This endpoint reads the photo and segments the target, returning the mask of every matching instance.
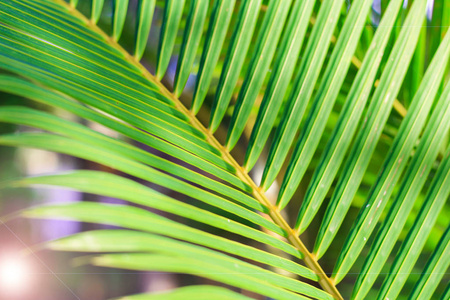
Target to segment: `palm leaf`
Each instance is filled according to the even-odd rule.
[[[450,90],[447,67],[450,54],[450,34],[440,30],[438,35],[430,35],[424,27],[427,0],[415,0],[409,9],[401,9],[402,0],[390,1],[374,34],[366,25],[372,0],[354,0],[347,11],[342,10],[345,1],[257,0],[237,1],[197,0],[185,1],[141,1],[133,13],[128,1],[114,0],[110,37],[105,31],[104,1],[93,1],[88,18],[76,9],[79,1],[45,0],[5,0],[0,3],[0,64],[5,73],[0,75],[0,90],[44,104],[44,110],[21,106],[0,106],[0,122],[36,128],[44,132],[0,135],[0,145],[36,148],[70,155],[116,169],[124,176],[95,171],[82,171],[2,181],[0,189],[38,185],[69,188],[128,201],[124,206],[84,202],[74,204],[32,207],[9,217],[56,218],[115,225],[125,229],[84,232],[45,244],[52,250],[101,253],[78,259],[98,266],[192,274],[275,299],[342,299],[349,288],[337,288],[352,268],[362,273],[353,284],[353,299],[366,298],[397,243],[402,244],[377,297],[391,299],[401,295],[404,283],[414,284],[412,298],[431,297],[448,267],[448,229],[430,258],[420,281],[411,283],[409,275],[420,253],[428,253],[425,244],[448,200],[449,151],[442,157],[442,149],[448,149]],[[235,291],[211,286],[191,286],[160,294],[135,295],[123,299],[248,299]],[[120,138],[112,138],[85,125],[54,115],[55,108],[65,110],[86,121],[98,123],[120,134]],[[125,177],[125,175],[178,193],[174,198]],[[300,234],[312,228],[321,225],[314,245]],[[328,253],[335,264],[331,278],[324,270],[332,267],[317,260]],[[337,261],[326,249],[345,240]],[[335,189],[323,217],[319,210],[330,190]],[[126,19],[135,12],[135,29],[131,39]],[[278,179],[282,186],[273,199],[269,190]],[[377,224],[381,225],[370,248],[365,246]],[[363,264],[354,264],[365,250],[368,254]],[[428,36],[432,36],[436,53],[428,49]],[[163,156],[142,149],[139,144],[158,150]],[[442,13],[437,24],[447,24],[447,13]],[[144,63],[155,67],[155,77],[144,67]],[[341,233],[343,225],[353,226],[349,234]],[[403,27],[391,34],[396,19]],[[355,221],[349,208],[360,209]],[[223,236],[211,227],[233,234]],[[297,219],[288,221],[300,206]],[[420,194],[427,184],[426,196]],[[367,37],[367,45],[358,41]]]

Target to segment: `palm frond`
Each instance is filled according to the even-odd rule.
[[[437,52],[427,49],[426,0],[415,0],[409,9],[402,7],[403,0],[390,1],[374,34],[366,25],[373,0],[354,0],[345,12],[343,0],[305,1],[298,0],[244,1],[215,0],[165,1],[162,9],[156,0],[140,0],[135,12],[128,1],[114,0],[110,36],[95,24],[105,24],[104,1],[92,1],[89,18],[76,9],[79,1],[45,0],[5,0],[0,3],[0,65],[5,74],[0,74],[0,91],[24,97],[45,105],[45,111],[23,106],[0,106],[0,122],[29,126],[44,132],[0,135],[0,145],[37,148],[73,156],[113,168],[122,175],[87,170],[1,181],[0,188],[40,185],[60,187],[126,200],[126,206],[86,202],[32,207],[19,213],[26,218],[56,218],[115,225],[124,229],[84,232],[45,244],[52,250],[105,253],[79,258],[98,266],[192,274],[275,299],[343,299],[337,285],[354,269],[361,273],[354,284],[353,299],[366,299],[396,245],[402,243],[377,297],[393,299],[399,296],[450,195],[450,164],[448,142],[450,111],[450,89],[448,65],[450,54],[450,34],[443,29],[450,21],[446,11],[441,13],[439,34],[433,40]],[[448,269],[449,229],[445,232],[410,297],[430,299]],[[130,296],[125,299],[248,299],[228,289],[210,286],[195,286],[177,289],[168,293]],[[82,120],[98,123],[120,134],[120,138],[112,138],[87,126],[55,115],[55,107],[70,112]],[[319,261],[333,243],[340,244],[344,243],[330,278]],[[177,193],[173,198],[130,179],[126,175]],[[299,235],[306,231],[316,238],[315,246]],[[140,59],[155,67],[155,77],[140,63]],[[134,12],[135,30],[131,31],[126,20]],[[273,200],[267,189],[282,185]],[[163,156],[141,149],[139,143],[159,151]],[[331,198],[323,216],[320,210],[330,192]],[[200,121],[203,110],[209,112],[209,123]],[[349,213],[351,206],[360,210],[355,220]],[[401,119],[390,114],[393,107],[402,112]],[[232,233],[230,238],[204,226]],[[366,252],[367,257],[360,266],[354,262]],[[353,228],[346,235],[343,223]],[[159,29],[159,39],[149,33]],[[228,131],[221,137],[218,127]],[[312,224],[320,228],[316,236]],[[239,140],[249,144],[237,147]],[[133,39],[124,39],[133,31]],[[376,151],[381,144],[386,151]],[[357,207],[355,198],[363,199]],[[371,235],[375,241],[368,246]]]

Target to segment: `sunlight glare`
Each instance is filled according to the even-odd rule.
[[[0,288],[1,294],[18,294],[24,292],[29,284],[31,279],[30,274],[30,269],[28,265],[22,260],[16,258],[10,257],[12,258],[4,258],[0,263]]]

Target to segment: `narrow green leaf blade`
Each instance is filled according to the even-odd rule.
[[[262,177],[261,186],[265,191],[270,187],[279,172],[291,146],[310,97],[312,93],[326,55],[332,34],[339,18],[343,2],[342,0],[324,0],[321,5],[317,21],[310,36],[292,92],[289,97],[287,106],[281,122],[276,132],[274,141],[270,147],[269,156]]]
[[[450,147],[446,155],[440,165],[429,190],[423,206],[412,228],[397,254],[389,273],[382,286],[379,294],[379,298],[383,299],[387,298],[394,299],[398,296],[418,258],[427,238],[450,194]]]
[[[100,18],[104,3],[104,0],[92,0],[91,18],[94,24],[96,24]]]
[[[386,217],[374,243],[372,255],[379,252],[378,249],[382,249],[381,253],[390,252],[404,225],[411,209],[425,182],[439,151],[439,147],[448,131],[450,126],[449,120],[450,116],[450,84],[447,84],[446,91],[441,97],[432,115],[415,154],[406,172],[400,189],[389,212],[387,217]],[[370,197],[371,202],[361,210],[347,239],[342,250],[335,268],[334,273],[338,281],[343,278],[354,262],[362,249],[367,239],[373,230],[382,212],[381,205],[387,201],[387,190],[391,194],[393,190],[387,189],[381,192],[375,197]]]
[[[181,19],[185,3],[185,0],[167,0],[165,5],[158,49],[157,59],[156,74],[157,79],[161,79],[165,74],[171,58],[174,46],[175,40],[177,36],[179,24]]]
[[[188,17],[186,23],[186,27],[184,33],[183,41],[181,45],[180,55],[178,60],[174,83],[174,93],[177,97],[180,96],[186,84],[197,53],[199,43],[203,33],[204,22],[206,17],[209,4],[209,0],[192,0]]]
[[[139,61],[142,57],[147,44],[147,42],[149,35],[152,22],[155,5],[155,0],[140,0],[138,3],[137,15],[136,20],[137,23],[136,28],[136,35],[135,56]]]
[[[253,105],[260,90],[271,62],[279,40],[292,0],[272,0],[265,14],[261,30],[260,30],[256,44],[256,50],[253,54],[251,59],[249,68],[238,96],[229,128],[226,142],[225,144],[228,149],[232,149],[236,144],[244,129],[251,111]]]
[[[76,8],[76,7],[78,4],[79,0],[70,0],[70,5],[75,8]]]
[[[211,112],[210,128],[212,132],[215,132],[219,126],[224,116],[229,104],[247,53],[255,27],[258,15],[260,10],[261,0],[250,0],[246,1],[242,1],[237,18],[238,21],[234,30],[225,60],[217,89]]]
[[[389,185],[395,185],[406,165],[407,159],[413,148],[432,107],[433,101],[439,89],[447,64],[450,54],[450,33],[442,43],[426,73],[417,93],[392,145],[393,145],[385,162],[385,166],[377,184],[373,189],[379,193],[372,192],[363,207],[371,217],[372,222],[376,223],[382,212],[392,191],[385,194],[386,200],[382,203],[376,203],[377,199],[382,199],[381,192],[387,190]],[[357,299],[363,299],[376,279],[389,255],[390,251],[394,245],[396,239],[392,239],[379,245],[375,241],[373,250],[368,256],[355,285],[354,294]],[[426,133],[432,133],[428,127]],[[412,172],[410,176],[415,176]]]
[[[127,13],[128,5],[129,0],[114,0],[113,24],[113,34],[112,36],[115,41],[118,41],[121,35],[125,21]]]
[[[223,45],[234,8],[235,0],[216,0],[212,15],[210,18],[210,22],[203,51],[193,97],[192,108],[193,113],[197,114],[201,107],[208,91],[219,56]]]
[[[444,292],[440,298],[440,300],[443,300],[450,299],[450,281],[447,285],[446,290],[445,288]],[[431,290],[429,293],[431,294]],[[420,299],[422,298],[418,298],[416,299]]]
[[[225,268],[231,271],[236,270],[241,273],[249,275],[248,278],[258,279],[289,290],[307,295],[312,297],[326,299],[332,299],[328,294],[310,285],[259,267],[213,250],[172,239],[151,234],[132,231],[114,230],[101,230],[99,231],[91,231],[75,235],[52,242],[48,245],[51,249],[56,250],[87,252],[150,252],[178,257],[183,252],[183,258],[199,260],[210,264],[220,268]],[[125,240],[128,242],[121,244],[117,243],[118,240]],[[201,267],[197,270],[202,273]]]
[[[373,45],[378,45],[375,47],[370,47],[366,54],[363,62],[349,93],[348,99],[345,103],[339,118],[315,171],[308,187],[302,208],[309,211],[303,215],[302,220],[309,224],[307,215],[313,217],[313,213],[323,202],[344,158],[346,152],[352,141],[371,90],[385,49],[399,10],[402,2],[401,0],[391,1],[378,28],[372,41]],[[329,236],[332,238],[324,238],[324,231],[327,226],[322,225],[317,238],[314,253],[320,258],[328,247],[334,235]],[[322,220],[327,223],[331,216],[328,215]],[[328,209],[327,214],[332,210]],[[309,207],[310,205],[311,209],[303,207]]]
[[[251,170],[260,155],[267,140],[274,123],[295,68],[296,64],[314,6],[315,1],[296,1],[290,15],[286,31],[280,45],[281,52],[278,55],[262,101],[254,127],[253,127],[245,159],[244,166],[246,170]]]
[[[295,299],[310,299],[278,287],[266,281],[251,277],[241,272],[238,266],[232,269],[221,267],[203,260],[158,254],[111,254],[109,255],[103,255],[93,258],[91,262],[95,265],[100,266],[144,271],[148,270],[164,272],[184,273],[204,277],[213,280],[225,283],[232,286],[249,290],[263,295],[282,300]]]
[[[423,78],[426,66],[426,62],[427,54],[426,56],[427,46],[426,42],[427,38],[427,20],[425,20],[423,26],[422,24],[422,29],[416,48],[411,64],[409,72],[410,72],[409,81],[410,83],[408,87],[404,89],[405,98],[405,102],[406,106],[410,106],[410,100],[417,91]]]
[[[409,298],[418,300],[431,299],[435,290],[450,266],[450,226],[448,226],[437,247],[428,261],[425,269],[422,273],[422,275],[416,284]],[[450,286],[449,284],[441,300],[448,299],[448,295],[450,295]]]
[[[334,104],[345,78],[358,43],[373,1],[369,0],[358,0],[352,2],[350,10],[343,26],[340,30],[339,38],[332,53],[316,96],[313,103],[306,122],[301,131],[300,136],[291,159],[280,189],[277,200],[277,205],[282,209],[289,203],[305,173],[319,142]],[[305,213],[301,208],[299,218],[302,218]]]

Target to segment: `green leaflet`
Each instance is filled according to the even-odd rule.
[[[156,0],[139,0],[138,3],[137,15],[136,20],[137,23],[136,28],[136,37],[135,56],[137,60],[140,60],[142,57],[147,44],[147,41],[149,36]]]
[[[380,299],[390,298],[393,299],[397,297],[400,292],[412,269],[440,212],[450,195],[450,147],[445,157],[441,163],[421,210],[415,222],[406,239],[403,243],[398,253],[391,269],[381,288],[379,295]]]
[[[73,52],[90,53],[89,57],[98,63],[118,68],[126,75],[136,75],[137,69],[128,64],[119,64],[116,59],[124,57],[119,51],[109,46],[99,46],[99,42],[104,42],[100,34],[86,28],[86,24],[76,18],[71,18],[63,11],[55,10],[51,11],[46,5],[40,2],[25,0],[19,2],[15,0],[4,0],[1,4],[0,16],[4,24],[9,25],[15,29],[19,29],[28,35],[38,37],[45,41],[52,39],[52,44],[66,50]],[[74,46],[78,47],[78,51],[74,51]],[[22,17],[26,17],[25,21]]]
[[[326,0],[322,2],[317,20],[312,32],[305,51],[292,92],[289,97],[286,109],[281,122],[276,132],[274,141],[271,146],[261,182],[261,186],[265,191],[270,187],[279,172],[293,141],[307,104],[311,95],[326,55],[332,34],[340,15],[340,10],[343,4],[343,0]]]
[[[450,283],[449,283],[446,288],[440,299],[441,300],[449,299],[450,297]],[[441,279],[440,277],[439,280]]]
[[[208,30],[201,60],[192,102],[192,110],[194,114],[197,114],[200,109],[206,95],[213,76],[213,72],[217,63],[228,28],[232,13],[234,8],[235,0],[216,0]]]
[[[243,191],[250,192],[250,187],[242,183],[242,181],[235,176],[221,168],[207,162],[178,147],[143,132],[133,127],[110,118],[102,114],[89,109],[56,93],[44,89],[21,79],[5,75],[0,75],[0,90],[27,98],[52,106],[61,108],[71,112],[81,117],[98,123],[106,127],[114,130],[130,138],[171,155],[194,166],[207,170],[213,175],[225,181],[230,183]]]
[[[302,127],[301,133],[282,183],[278,196],[277,203],[278,207],[283,208],[288,204],[296,190],[313,156],[324,130],[336,99],[345,78],[358,42],[360,38],[368,13],[373,1],[369,0],[361,0],[353,2],[347,18],[342,28],[337,42],[329,62],[312,107],[307,118],[306,124]],[[301,211],[299,217],[301,219],[304,215]]]
[[[424,184],[439,151],[439,147],[448,131],[450,126],[448,119],[450,116],[450,84],[447,84],[446,91],[442,95],[431,117],[417,149],[405,174],[401,187],[377,236],[373,249],[381,247],[386,251],[389,252],[405,223],[411,209]],[[337,278],[342,279],[361,251],[367,239],[373,230],[381,214],[382,210],[383,198],[386,202],[389,196],[385,195],[386,189],[381,193],[375,198],[370,194],[369,201],[360,212],[346,241],[337,262],[334,272]],[[403,159],[401,156],[396,164]]]
[[[173,256],[174,257],[178,256],[181,251],[184,257],[206,262],[217,267],[222,267],[227,269],[231,272],[235,271],[246,274],[251,276],[295,292],[301,293],[312,297],[324,299],[333,299],[328,295],[320,290],[309,285],[264,269],[239,260],[230,256],[202,247],[155,235],[144,233],[130,231],[112,230],[102,230],[100,231],[91,231],[58,240],[49,244],[50,248],[56,250],[87,252],[149,252]],[[126,240],[127,242],[123,244],[118,244],[116,240]],[[198,273],[203,273],[202,267],[198,267]],[[253,274],[257,274],[257,276],[252,276]]]
[[[424,300],[425,299],[431,299],[434,291],[450,266],[450,226],[448,226],[437,247],[428,261],[427,265],[423,272],[423,276],[421,276],[410,296],[410,299]],[[445,292],[440,299],[447,299],[450,294],[450,285],[448,285]]]
[[[313,211],[319,207],[325,198],[343,160],[346,152],[350,144],[357,129],[357,125],[360,119],[374,81],[380,63],[398,12],[401,6],[401,0],[391,1],[372,42],[376,47],[370,47],[349,93],[348,99],[345,104],[335,128],[333,131],[316,169],[309,184],[299,216],[303,216],[302,220],[306,221],[307,216],[313,216]],[[327,238],[324,237],[324,232],[330,220],[329,214],[323,218],[321,229],[318,234],[315,245],[314,252],[320,258],[328,247],[337,231],[332,230]],[[332,211],[328,208],[326,214]],[[307,211],[302,214],[303,209]],[[307,209],[308,205],[312,209]]]
[[[420,32],[420,28],[415,26],[409,25],[417,22],[418,18],[424,18],[424,11],[426,5],[425,1],[416,1],[410,12],[400,35],[395,44],[388,61],[381,76],[380,83],[376,90],[368,110],[371,113],[366,116],[363,125],[356,138],[355,143],[343,168],[344,172],[339,180],[329,206],[332,211],[334,216],[337,208],[344,212],[337,215],[344,216],[362,179],[363,174],[366,169],[386,121],[392,107],[392,103],[400,87]],[[306,224],[299,221],[298,225],[301,233],[305,228]]]
[[[249,68],[246,75],[238,96],[227,135],[227,139],[225,144],[227,148],[231,150],[235,146],[245,127],[253,105],[260,90],[274,54],[292,0],[271,0],[265,15],[261,29],[259,32],[255,51],[252,56]]]
[[[129,174],[168,188],[222,209],[269,229],[283,236],[283,230],[273,223],[256,213],[214,194],[184,182],[145,165],[141,164],[103,148],[101,148],[65,138],[46,134],[22,134],[20,135],[4,135],[0,137],[0,144],[12,146],[24,146],[37,148],[66,154],[90,160],[116,169]],[[272,236],[268,235],[250,227],[237,223],[235,224],[243,230],[241,233],[249,238],[253,237],[262,242],[266,242],[294,256],[300,256],[298,251],[292,246]]]
[[[21,215],[32,218],[47,218],[56,217],[61,219],[110,224],[132,229],[136,229],[144,231],[158,233],[183,240],[190,241],[216,249],[221,249],[227,252],[231,252],[235,251],[234,246],[230,246],[231,241],[204,232],[170,220],[150,212],[135,207],[84,202],[74,204],[62,205],[42,206],[25,210]],[[227,273],[228,270],[209,266],[209,272],[214,273],[220,272]],[[150,268],[150,265],[147,269],[158,271],[157,267]],[[165,260],[163,265],[170,266]],[[296,295],[286,291],[287,295]],[[284,291],[277,287],[278,291]]]
[[[164,9],[164,14],[163,21],[161,29],[160,38],[158,49],[158,57],[156,71],[156,75],[157,79],[161,79],[165,74],[171,58],[174,45],[176,37],[178,32],[178,28],[185,4],[185,0],[167,0]]]
[[[244,166],[247,171],[252,169],[263,149],[265,143],[266,143],[281,105],[293,73],[305,35],[314,6],[315,1],[303,1],[297,0],[292,9],[286,29],[280,47],[281,51],[278,55],[275,62],[260,109],[254,126],[251,135],[245,158]]]
[[[219,126],[225,114],[232,96],[233,91],[235,87],[247,53],[255,27],[261,4],[261,0],[250,0],[246,1],[242,1],[237,18],[238,20],[235,28],[232,37],[225,60],[211,111],[210,128],[212,132],[215,132]]]
[[[417,91],[423,78],[426,66],[426,52],[427,26],[426,22],[429,22],[425,20],[417,43],[416,50],[413,57],[409,71],[409,78],[407,78],[410,83],[409,87],[406,89],[404,89],[405,99],[412,99],[414,95]],[[409,100],[405,100],[407,106],[411,105]]]
[[[33,110],[25,107],[4,106],[0,108],[0,122],[11,123],[25,125],[66,136],[93,146],[105,149],[132,160],[145,164],[163,171],[167,173],[178,177],[199,185],[228,197],[241,204],[245,207],[249,207],[265,213],[269,213],[267,207],[263,206],[253,198],[245,194],[182,166],[169,161],[121,141],[103,135],[78,124],[63,120],[49,114]]]
[[[192,0],[187,21],[182,44],[176,70],[174,82],[174,93],[177,97],[180,96],[185,86],[191,71],[196,56],[197,50],[203,31],[204,22],[206,17],[209,1],[207,0]]]
[[[100,17],[102,9],[104,4],[104,0],[92,0],[91,17],[92,21],[95,23],[97,23]]]
[[[70,188],[85,192],[120,198],[138,204],[168,212],[201,222],[208,225],[232,231],[234,221],[223,220],[219,215],[211,218],[213,214],[192,206],[177,201],[154,191],[146,187],[119,176],[97,171],[77,171],[72,173],[34,177],[8,182],[9,187],[15,187],[32,185],[59,186]],[[278,256],[241,243],[195,229],[191,229],[187,226],[167,219],[166,221],[174,225],[166,229],[160,229],[154,226],[147,228],[131,225],[115,219],[115,213],[109,220],[103,221],[100,217],[99,222],[110,224],[117,222],[123,227],[142,230],[165,235],[202,245],[271,266],[277,267],[311,280],[317,281],[317,276],[310,269]],[[103,206],[103,204],[85,206],[83,202],[67,207],[63,204],[56,206],[45,206],[33,209],[28,213],[34,216],[44,214],[57,217],[54,212],[61,212],[63,216],[67,214],[66,209],[74,209],[74,215],[70,212],[70,216],[89,222],[95,222],[95,219],[81,217],[81,210],[85,207],[91,209],[94,218],[104,209],[113,212],[122,208],[124,206]],[[167,230],[177,230],[177,232],[171,232]],[[205,218],[196,218],[201,215]],[[158,223],[153,225],[162,225]],[[160,203],[164,201],[168,203]]]
[[[449,33],[441,45],[426,73],[421,85],[412,102],[407,115],[404,120],[394,141],[390,153],[386,159],[384,171],[384,179],[378,182],[396,182],[405,166],[409,156],[426,120],[428,116],[440,85],[444,74],[450,54],[450,35]],[[386,241],[383,246],[377,244],[368,256],[357,281],[354,292],[356,299],[363,299],[377,277],[388,257],[390,251],[394,245],[396,239],[391,239],[391,241]],[[374,224],[376,222],[388,201],[375,203],[379,198],[372,195],[367,200],[363,207],[366,215],[370,215]],[[433,131],[427,128],[428,133],[433,134]],[[386,195],[386,200],[389,196],[390,193]],[[409,173],[412,177],[415,173]],[[419,173],[424,171],[418,169]],[[445,123],[445,118],[441,120]],[[434,117],[438,117],[435,113]]]
[[[90,261],[95,265],[107,267],[120,268],[135,270],[151,270],[165,272],[185,273],[200,276],[241,288],[247,289],[257,293],[282,300],[294,299],[309,299],[271,284],[266,281],[246,275],[245,273],[241,273],[238,267],[232,269],[221,267],[203,260],[158,254],[112,254],[95,257]]]
[[[388,61],[381,76],[380,83],[376,90],[368,110],[371,113],[366,118],[359,133],[356,138],[355,143],[343,168],[343,173],[338,182],[334,193],[330,201],[329,208],[333,212],[330,214],[338,218],[344,216],[354,196],[369,162],[387,119],[396,95],[400,87],[406,72],[407,66],[412,56],[420,31],[420,27],[410,25],[419,20],[424,20],[426,1],[415,1],[407,18],[404,26],[389,57]],[[343,257],[339,259],[334,272],[337,283],[343,278],[356,258],[365,242],[366,235],[358,235],[357,240],[353,243],[354,234],[350,234],[347,238],[346,246],[341,252]],[[336,208],[343,209],[344,213],[339,214],[335,214]],[[297,223],[297,227],[302,228],[300,223]],[[345,256],[345,263],[342,262]],[[334,227],[332,231],[338,229]],[[354,244],[354,248],[349,246]]]
[[[114,0],[113,21],[113,34],[112,36],[115,41],[118,41],[121,35],[125,21],[127,13],[128,5],[129,0]]]
[[[123,297],[117,300],[209,300],[212,298],[216,300],[248,300],[252,299],[245,296],[222,287],[207,285],[195,285],[193,286],[187,286],[168,291],[151,294],[141,294]]]
[[[158,114],[153,115],[140,111],[134,107],[137,103],[140,108],[158,104],[158,108],[163,108],[159,101],[155,101],[145,102],[139,99],[144,96],[142,91],[132,86],[138,84],[130,82],[130,87],[117,79],[120,86],[106,84],[106,82],[113,80],[117,73],[112,74],[111,78],[99,72],[100,77],[95,77],[105,83],[104,85],[95,84],[90,80],[86,80],[86,75],[92,76],[94,71],[79,67],[86,64],[81,64],[77,61],[67,61],[67,68],[77,70],[78,73],[71,73],[62,67],[65,65],[50,65],[46,60],[50,59],[48,53],[35,49],[35,52],[30,52],[28,47],[23,44],[19,44],[9,39],[4,39],[5,47],[10,55],[15,55],[16,59],[23,58],[27,59],[30,54],[37,55],[40,60],[29,57],[28,64],[36,64],[39,68],[40,73],[45,72],[41,68],[53,70],[51,72],[60,72],[59,78],[52,73],[50,73],[34,77],[40,81],[46,79],[46,84],[61,89],[63,87],[68,94],[78,99],[84,99],[87,103],[107,112],[128,122],[133,125],[147,130],[152,133],[160,132],[156,135],[163,137],[170,142],[174,142],[178,144],[184,144],[185,149],[192,152],[198,152],[192,148],[196,148],[206,155],[201,157],[208,157],[220,165],[224,163],[222,159],[217,156],[218,151],[212,149],[210,144],[197,140],[203,134],[189,126],[187,127],[177,122],[168,122],[172,117],[166,113],[164,117]],[[48,51],[54,52],[60,55],[64,55],[64,59],[79,59],[79,57],[73,55],[73,51],[69,50],[71,53],[50,45],[44,42],[27,37],[23,37],[24,42],[36,44]],[[121,92],[120,98],[113,99],[110,96],[112,90],[117,90],[117,88],[128,90],[128,93]],[[168,133],[168,129],[178,131],[180,135],[171,137]],[[118,106],[116,100],[121,99],[127,108]],[[163,127],[157,126],[145,126],[150,121],[154,125],[166,123]],[[22,52],[11,50],[16,48],[23,48]],[[156,98],[162,99],[162,96],[153,92]],[[179,128],[175,130],[177,123],[181,125],[184,129]],[[216,152],[212,156],[203,151]],[[198,146],[208,148],[209,150],[200,150]],[[58,45],[60,40],[52,42],[53,45]],[[165,107],[165,109],[171,109],[175,115],[177,110]],[[130,98],[130,93],[138,98]],[[142,117],[137,119],[135,113]],[[98,101],[99,96],[104,101]],[[53,34],[47,38],[54,38]],[[187,136],[194,135],[191,139]],[[199,142],[194,144],[195,139]],[[26,70],[31,70],[28,66]],[[182,140],[191,145],[189,146]],[[73,50],[79,52],[79,49]],[[71,80],[66,79],[68,76]],[[134,101],[134,105],[130,106]]]
[[[70,0],[70,2],[71,6],[76,7],[79,1],[80,0]]]

